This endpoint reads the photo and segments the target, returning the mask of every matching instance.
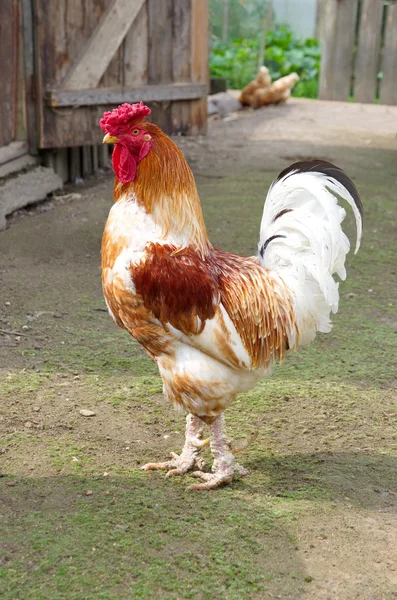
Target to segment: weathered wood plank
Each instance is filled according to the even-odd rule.
[[[323,30],[323,38],[320,76],[319,95],[319,99],[330,100],[334,99],[335,57],[334,49],[335,45],[337,19],[339,4],[339,0],[327,0],[325,7],[325,14],[324,19],[326,26]]]
[[[18,16],[18,4],[17,0],[2,0],[0,4],[0,38],[1,42],[0,65],[2,86],[0,98],[0,146],[10,143],[15,138],[17,119],[18,68],[18,44],[19,38],[18,33],[19,29]]]
[[[148,102],[154,102],[182,100],[201,98],[207,94],[207,88],[205,84],[197,83],[188,83],[184,84],[151,85],[129,89],[117,88],[99,88],[86,90],[74,91],[53,90],[48,93],[48,102],[51,107],[84,106],[91,106],[111,104],[119,104],[124,102],[128,102],[132,103],[141,101]]]
[[[385,36],[385,41],[383,51],[382,69],[383,75],[380,91],[380,102],[383,104],[389,104],[393,105],[397,104],[397,5],[389,5],[388,8]]]
[[[191,0],[174,0],[173,31],[173,82],[190,82],[191,78],[191,11],[192,9]],[[172,103],[171,109],[172,129],[172,133],[186,134],[188,132],[190,119],[190,103],[187,101],[177,101]]]
[[[69,163],[68,148],[57,148],[54,159],[54,165],[53,167],[55,171],[61,178],[64,183],[68,181],[70,176],[69,169]]]
[[[123,85],[124,79],[124,48],[122,44],[119,48],[114,56],[110,62],[104,74],[99,82],[98,87],[118,87]]]
[[[320,99],[337,100],[347,101],[351,92],[353,61],[353,50],[355,38],[358,0],[327,0],[325,7],[323,38],[323,47],[320,77],[320,90],[319,95]]]
[[[98,171],[99,167],[98,147],[97,145],[93,145],[92,148],[92,165],[93,171],[94,173]]]
[[[98,146],[98,150],[99,166],[101,169],[105,169],[109,167],[110,166],[109,145],[105,144]]]
[[[172,25],[173,15],[173,0],[147,0],[148,4],[148,29],[149,43],[148,66],[148,84],[167,84],[172,82],[173,78],[173,54],[172,50],[173,38],[173,29]],[[170,103],[161,106],[155,105],[151,106],[152,110],[151,119],[168,134],[172,130],[171,109]],[[176,98],[168,98],[171,100]]]
[[[339,4],[336,27],[334,74],[334,84],[333,100],[347,101],[351,93],[353,70],[353,49],[355,40],[358,0],[339,0]]]
[[[192,59],[192,83],[200,83],[206,86],[206,96],[208,92],[209,82],[208,57],[208,33],[209,29],[208,16],[208,0],[192,0],[192,23],[191,27],[192,35],[191,45]],[[192,101],[191,106],[190,124],[189,133],[193,135],[201,134],[205,134],[207,129],[207,96],[201,99]]]
[[[70,181],[74,183],[80,181],[82,178],[82,169],[81,148],[79,147],[72,147],[70,150]]]
[[[56,150],[48,150],[43,153],[44,163],[45,166],[55,171],[55,160]]]
[[[64,83],[64,90],[73,90],[84,89],[97,86],[112,59],[122,42],[128,30],[142,7],[145,0],[113,0],[93,33],[87,43],[78,62],[72,68]]]
[[[141,86],[148,83],[148,49],[149,45],[148,32],[148,12],[147,3],[144,3],[141,9],[133,23],[124,40],[124,86],[127,87]]]
[[[172,82],[173,71],[172,58],[172,36],[173,0],[147,0],[148,4],[149,49],[148,78],[148,84],[168,83]]]
[[[79,0],[34,0],[34,13],[36,48],[36,59],[37,99],[43,99],[48,86],[61,86],[72,64],[78,59],[79,53],[94,30],[103,13],[109,5],[110,0],[84,0],[84,4]],[[95,133],[98,128],[98,119],[103,111],[102,107],[89,107],[71,110],[68,108],[55,110],[45,104],[43,100],[38,102],[39,120],[39,148],[80,146],[99,140],[100,131],[96,137]]]
[[[82,170],[83,178],[84,178],[92,174],[93,170],[92,165],[92,155],[91,146],[84,146],[82,149]]]
[[[21,0],[22,20],[23,51],[24,73],[24,93],[26,121],[26,136],[28,143],[30,154],[37,154],[38,142],[37,119],[37,100],[35,76],[35,67],[34,60],[35,56],[34,39],[34,28],[32,4],[32,0]]]
[[[154,120],[171,131],[171,102],[204,98],[207,81],[199,81],[204,87],[194,87],[189,93],[186,87],[178,91],[175,87],[164,97],[154,85],[172,85],[174,74],[174,56],[173,43],[176,33],[172,30],[176,4],[171,0],[151,0],[143,6],[120,48],[108,67],[99,85],[106,89],[88,100],[83,89],[83,97],[72,90],[67,91],[60,102],[58,97],[71,65],[75,64],[102,17],[113,0],[56,0],[33,0],[36,35],[37,98],[47,98],[47,89],[54,90],[53,100],[38,102],[39,118],[39,148],[46,148],[85,146],[89,144],[100,144],[103,135],[97,124],[103,111],[123,102],[136,102],[142,100],[152,105]],[[206,120],[205,99],[201,104],[200,120]],[[207,46],[206,30],[193,34],[201,37]],[[152,104],[162,102],[169,103],[163,112],[163,106]],[[207,70],[206,47],[202,59]],[[136,60],[146,54],[136,70]],[[156,30],[149,31],[150,17]],[[205,8],[208,0],[199,0]],[[149,69],[151,85],[145,88],[149,77]],[[152,65],[146,64],[150,54]],[[143,45],[139,49],[139,39]],[[183,84],[188,85],[188,80]]]
[[[376,96],[377,82],[377,75],[379,68],[379,59],[383,6],[383,2],[375,2],[372,0],[363,0],[361,7],[361,17],[359,27],[359,36],[358,47],[355,64],[355,74],[354,97],[355,101],[365,103],[374,102]]]
[[[315,33],[315,37],[321,41],[322,41],[326,24],[325,21],[325,16],[326,0],[317,0],[316,10]]]

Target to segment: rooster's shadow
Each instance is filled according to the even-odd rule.
[[[298,453],[281,456],[267,456],[244,461],[244,466],[248,468],[253,475],[260,473],[266,476],[263,483],[254,483],[254,478],[247,477],[244,481],[244,488],[257,493],[263,492],[270,496],[292,498],[321,499],[348,503],[363,508],[382,510],[397,510],[397,457],[373,452],[334,452],[326,451],[315,453]]]

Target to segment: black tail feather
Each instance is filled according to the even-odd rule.
[[[353,198],[362,219],[363,219],[363,207],[357,188],[353,182],[342,169],[327,161],[318,159],[316,160],[304,161],[296,162],[282,171],[279,175],[275,183],[281,179],[290,175],[297,173],[316,172],[321,173],[336,180],[347,189]]]

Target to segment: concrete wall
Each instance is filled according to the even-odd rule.
[[[304,38],[310,37],[314,37],[315,30],[316,12],[317,0],[273,0],[275,19],[277,23],[285,22],[289,24],[295,33]]]

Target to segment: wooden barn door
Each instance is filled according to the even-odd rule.
[[[102,113],[123,102],[137,102],[142,100],[152,106],[154,119],[168,132],[200,133],[206,128],[206,112],[208,45],[208,11],[207,0],[83,0],[33,0],[36,48],[36,73],[39,104],[39,148],[60,148],[100,144],[102,136],[98,121]]]

